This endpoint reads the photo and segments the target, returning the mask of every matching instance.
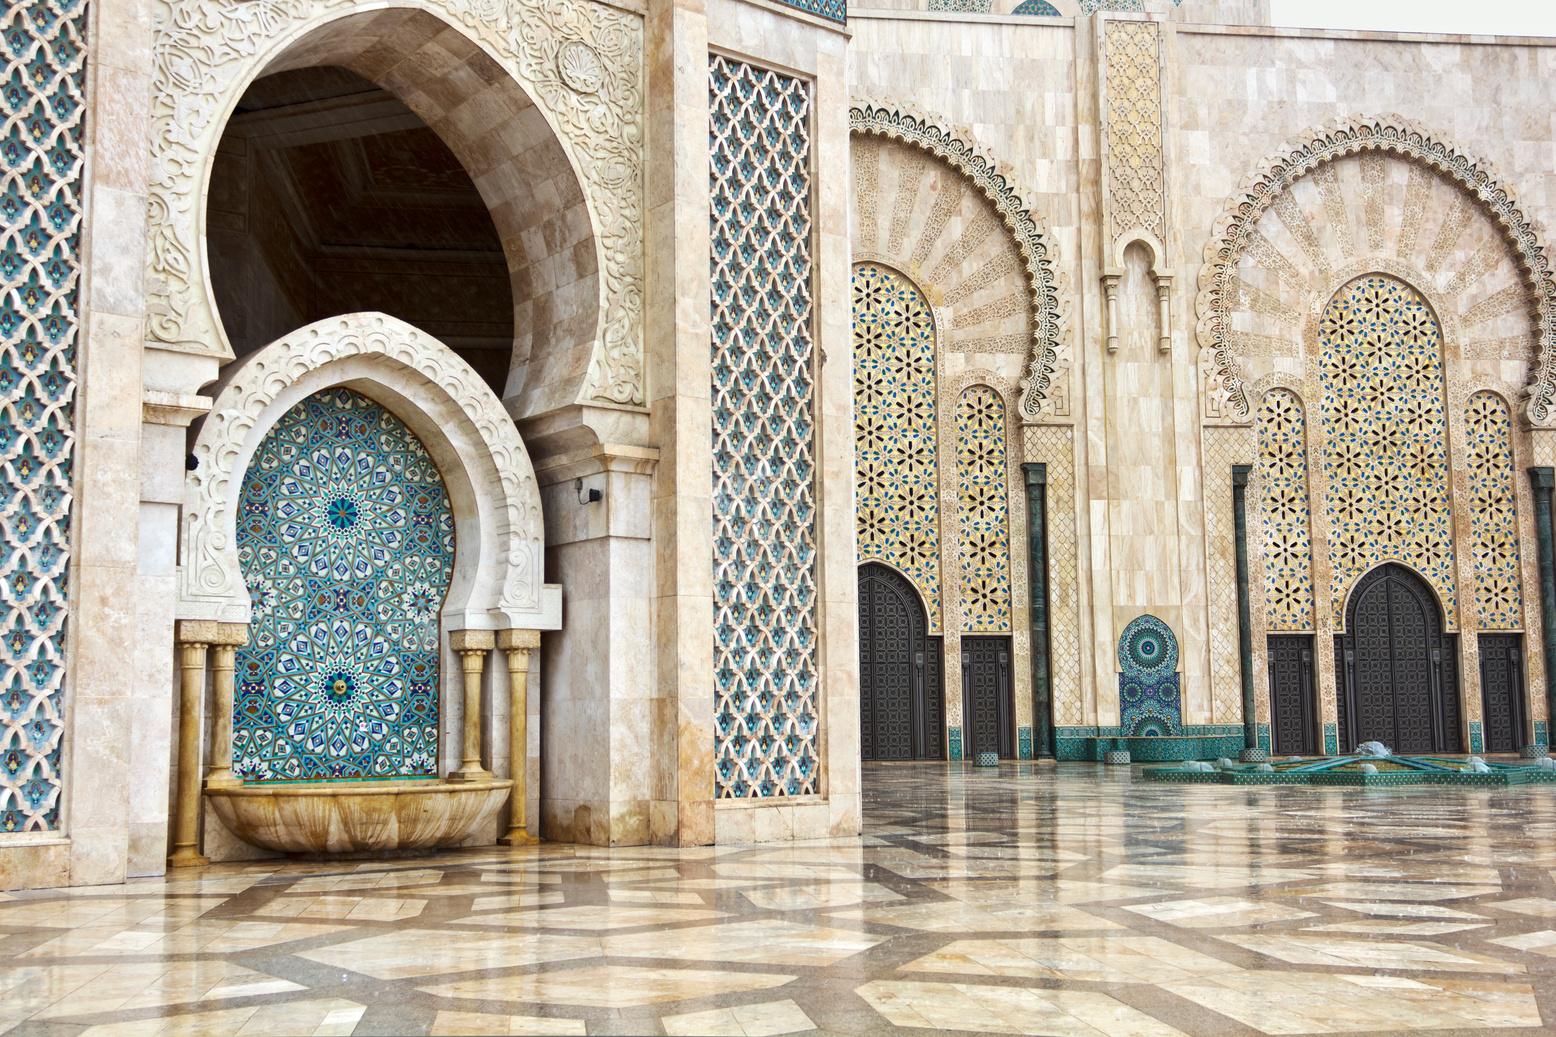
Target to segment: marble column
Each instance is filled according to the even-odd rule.
[[[208,865],[209,859],[199,853],[200,770],[201,713],[208,648],[217,638],[219,624],[213,621],[186,621],[179,622],[177,634],[180,654],[181,686],[174,849],[168,860],[168,867]]]
[[[206,789],[243,785],[243,780],[231,772],[234,695],[235,649],[248,644],[248,624],[219,623],[211,649],[214,697],[210,768],[205,784]]]
[[[528,763],[527,690],[530,653],[540,647],[540,633],[532,630],[504,630],[496,633],[496,647],[506,653],[509,679],[510,773],[513,783],[510,804],[509,832],[498,840],[503,845],[523,845],[538,842],[528,831],[527,803],[528,785]]]
[[[482,682],[487,655],[492,651],[495,641],[493,632],[485,630],[457,630],[449,633],[450,648],[461,656],[463,675],[462,766],[449,776],[449,781],[461,782],[490,780],[494,775],[482,766],[481,725],[481,704]]]

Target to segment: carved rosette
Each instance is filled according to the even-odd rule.
[[[1282,192],[1324,163],[1367,150],[1389,151],[1426,164],[1469,193],[1504,234],[1537,313],[1535,322],[1539,351],[1534,380],[1527,388],[1526,415],[1534,426],[1556,427],[1556,284],[1538,232],[1517,204],[1510,188],[1484,161],[1473,159],[1403,117],[1389,115],[1338,120],[1294,138],[1273,156],[1264,159],[1231,198],[1215,222],[1199,277],[1197,336],[1202,350],[1200,363],[1206,418],[1250,422],[1252,395],[1242,379],[1238,358],[1230,345],[1232,283],[1250,236],[1260,219]]]
[[[590,0],[404,0],[398,6],[426,10],[468,33],[523,87],[556,132],[584,186],[601,252],[601,327],[580,397],[640,405],[643,399],[642,295],[643,29],[641,16]],[[227,358],[203,268],[201,202],[219,135],[240,94],[274,57],[307,32],[359,9],[339,0],[159,0],[154,17],[151,190],[149,203],[148,340],[176,350]],[[580,46],[595,62],[588,70]]]
[[[993,205],[1014,237],[1024,264],[1031,297],[1033,317],[1031,349],[1018,410],[1022,418],[1031,422],[1052,414],[1054,382],[1065,323],[1053,245],[1039,227],[1017,189],[1014,175],[999,168],[994,160],[979,152],[976,146],[901,106],[863,102],[850,108],[850,132],[876,134],[924,149],[965,174]]]
[[[382,313],[357,313],[315,322],[245,358],[232,380],[222,389],[201,429],[193,452],[198,464],[187,480],[180,616],[244,623],[250,619],[250,605],[236,551],[236,508],[244,472],[235,470],[258,426],[273,424],[266,416],[286,390],[312,371],[346,358],[379,356],[392,361],[409,379],[430,382],[459,407],[490,458],[490,479],[501,486],[476,487],[492,512],[496,548],[489,557],[497,569],[489,573],[492,600],[481,605],[511,615],[543,611],[543,523],[538,489],[526,448],[501,402],[476,372],[451,349],[407,324]]]

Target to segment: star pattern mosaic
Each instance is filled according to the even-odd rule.
[[[264,437],[243,480],[236,543],[253,610],[248,646],[237,651],[232,769],[250,782],[425,777],[437,774],[440,611],[454,571],[454,521],[443,480],[420,440],[388,410],[350,389],[335,388],[308,397],[289,410]]]
[[[1265,602],[1267,630],[1273,631],[1311,632],[1314,628],[1314,596],[1311,566],[1311,531],[1306,448],[1306,425],[1303,407],[1295,394],[1285,390],[1266,392],[1258,412],[1261,497],[1259,508],[1265,575]]]
[[[1556,787],[1453,791],[1160,786],[1126,768],[1005,762],[995,769],[959,764],[864,764],[861,836],[793,844],[691,847],[542,845],[458,850],[393,861],[267,861],[189,869],[118,885],[0,895],[0,1026],[18,1032],[122,1037],[150,1034],[764,1034],[1010,1033],[1070,1037],[1220,1037],[1227,1034],[1545,1034],[1556,1024],[1556,903],[1548,872],[1556,866]]]
[[[973,386],[961,393],[957,409],[958,520],[962,622],[964,631],[1002,633],[1012,630],[1005,419],[1005,409],[998,393],[988,386]]]
[[[36,0],[10,5],[0,17],[0,59],[4,65],[0,96],[0,464],[5,478],[0,494],[0,631],[0,832],[44,832],[59,828],[65,672],[65,640],[76,391],[84,75],[87,4],[82,0]]]
[[[1457,617],[1441,334],[1436,320],[1421,296],[1400,280],[1371,274],[1342,287],[1326,308],[1319,324],[1324,442],[1334,624],[1340,630],[1348,594],[1361,575],[1388,560],[1405,562],[1424,576],[1440,599],[1450,630]]]
[[[816,616],[812,301],[810,239],[810,86],[802,80],[717,55],[710,58],[713,516],[716,795],[723,798],[799,795],[818,792]]]
[[[1483,392],[1473,395],[1466,406],[1465,419],[1468,447],[1467,466],[1471,533],[1470,546],[1474,581],[1476,620],[1480,630],[1522,630],[1524,625],[1516,505],[1513,479],[1516,468],[1512,447],[1512,422],[1507,402],[1495,394]]]
[[[1120,730],[1131,737],[1182,735],[1181,677],[1178,672],[1179,650],[1177,639],[1168,625],[1155,616],[1143,615],[1130,622],[1121,635],[1117,646]]]
[[[935,352],[933,316],[920,291],[901,275],[876,264],[857,265],[853,273],[857,540],[859,561],[883,560],[903,573],[923,595],[932,634],[940,630],[941,603]]]

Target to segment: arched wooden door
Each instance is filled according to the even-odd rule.
[[[1347,609],[1346,632],[1339,637],[1342,680],[1340,728],[1349,749],[1368,741],[1381,741],[1397,754],[1460,751],[1456,639],[1443,631],[1443,619],[1437,600],[1423,580],[1404,566],[1388,562],[1362,577]]]
[[[942,740],[941,638],[928,636],[925,612],[917,592],[902,575],[884,565],[869,563],[859,566],[861,748],[863,760],[943,759]]]

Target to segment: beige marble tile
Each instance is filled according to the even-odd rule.
[[[1491,902],[1481,906],[1543,918],[1556,918],[1556,900],[1540,897],[1530,897]]]
[[[1387,969],[1512,974],[1522,974],[1526,969],[1521,965],[1463,950],[1450,951],[1440,945],[1411,942],[1354,939],[1293,934],[1228,934],[1218,938],[1242,947],[1294,964],[1361,967]]]
[[[945,932],[1104,930],[1124,929],[1121,924],[1059,904],[996,902],[984,904],[961,902],[934,902],[925,904],[855,908],[829,912],[830,917],[930,931]]]
[[[1176,1037],[1182,1032],[1101,993],[1048,990],[955,983],[947,984],[876,979],[855,991],[892,1026],[1012,1034],[1049,1035],[1060,1037]]]
[[[1262,923],[1315,917],[1314,913],[1275,902],[1258,903],[1235,897],[1218,897],[1199,900],[1172,901],[1142,905],[1125,905],[1124,909],[1157,920],[1188,928],[1205,928],[1223,926],[1244,926]]]
[[[1154,937],[1142,936],[1104,936],[989,940],[958,940],[901,966],[898,971],[1100,981],[1160,983],[1192,976],[1240,971],[1237,966]]]
[[[669,1037],[764,1037],[815,1030],[815,1025],[802,1009],[791,1000],[784,1000],[661,1017],[661,1023]]]
[[[1408,903],[1325,901],[1327,905],[1365,914],[1377,916],[1401,918],[1482,919],[1487,917],[1434,904]]]
[[[556,1035],[560,1037],[581,1036],[587,1033],[587,1025],[584,1020],[517,1015],[503,1015],[439,1010],[430,1031],[431,1037],[463,1037],[467,1035],[483,1037],[512,1037],[516,1035]]]
[[[503,978],[465,980],[421,987],[426,992],[446,997],[615,1008],[645,1005],[778,987],[793,980],[794,976],[766,973],[730,972],[699,969],[665,969],[615,965],[605,965]]]
[[[324,999],[240,1008],[91,1026],[81,1032],[92,1037],[194,1037],[207,1034],[225,1033],[240,1037],[343,1037],[352,1033],[365,1010],[365,1006],[342,999]]]
[[[886,887],[871,883],[833,883],[824,885],[813,884],[745,891],[742,895],[759,909],[780,911],[807,910],[841,907],[864,903],[885,903],[902,900],[901,895]]]
[[[318,897],[279,897],[264,909],[264,914],[283,917],[340,919],[350,921],[395,921],[420,915],[428,901],[421,899],[408,899],[341,896],[322,896]]]
[[[1542,930],[1536,932],[1491,939],[1487,942],[1515,949],[1553,957],[1556,957],[1556,931]]]
[[[777,920],[765,919],[664,932],[605,936],[601,941],[604,953],[610,955],[712,961],[735,961],[760,964],[829,965],[883,942],[883,938],[844,930],[809,926]]]
[[[1385,919],[1364,919],[1302,927],[1302,932],[1333,932],[1367,934],[1431,936],[1489,927],[1489,923],[1438,921],[1396,921]]]
[[[653,905],[612,904],[602,905],[581,905],[556,908],[544,907],[532,910],[507,911],[497,914],[473,915],[466,920],[472,924],[596,930],[630,928],[654,925],[669,925],[727,917],[727,913],[715,910],[682,908],[672,905]]]
[[[401,979],[489,968],[502,968],[593,956],[600,953],[599,941],[593,938],[554,935],[468,932],[404,929],[387,934],[372,936],[302,953],[300,957],[383,979]]]

